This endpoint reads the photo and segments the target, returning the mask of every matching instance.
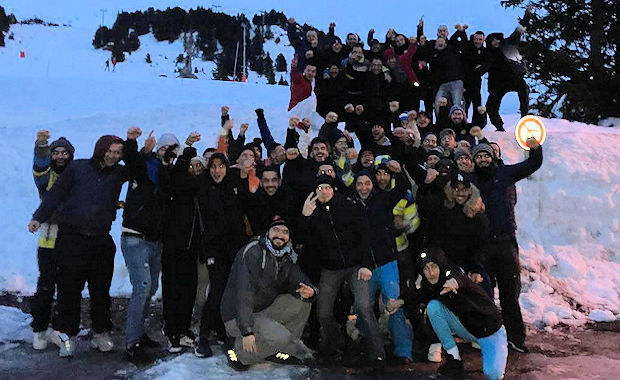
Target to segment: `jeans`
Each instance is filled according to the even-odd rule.
[[[343,347],[344,343],[342,333],[333,313],[335,299],[342,283],[348,278],[354,297],[354,306],[355,312],[358,318],[357,322],[361,329],[363,335],[369,344],[368,351],[370,359],[379,357],[385,358],[382,339],[379,332],[378,324],[371,307],[370,300],[370,289],[368,281],[358,280],[358,274],[359,266],[337,270],[332,270],[322,269],[319,287],[319,294],[317,305],[319,322],[321,326],[321,336],[326,344],[333,342],[332,347],[336,346]]]
[[[369,282],[370,290],[370,301],[372,306],[374,300],[374,296],[380,289],[385,304],[390,299],[397,299],[400,294],[398,265],[396,259],[375,269]],[[413,338],[411,329],[406,323],[403,310],[400,307],[396,312],[389,317],[388,325],[394,347],[394,355],[412,360],[412,342]]]
[[[311,309],[311,303],[303,301],[288,294],[280,294],[269,307],[263,310],[253,314],[253,330],[256,340],[258,352],[254,353],[243,351],[242,335],[235,318],[225,323],[226,331],[230,336],[235,338],[235,350],[240,362],[246,365],[255,364],[261,362],[266,358],[280,352],[285,353],[300,359],[311,357],[311,352],[300,340]],[[226,302],[234,302],[232,299]]]
[[[487,379],[494,380],[498,380],[502,378],[504,374],[507,361],[508,349],[507,344],[506,331],[504,325],[492,335],[482,338],[477,338],[470,333],[461,323],[456,315],[449,310],[444,304],[437,300],[431,300],[427,306],[427,310],[432,326],[445,349],[449,350],[457,345],[452,336],[454,334],[465,340],[478,343],[481,347],[483,372]]]
[[[122,235],[121,240],[121,248],[132,286],[132,294],[128,306],[126,328],[126,342],[128,346],[139,341],[144,332],[144,323],[147,316],[151,298],[157,290],[161,268],[161,251],[162,247],[161,242],[145,240],[139,237]]]
[[[56,290],[56,283],[57,273],[56,253],[55,249],[39,247],[37,252],[39,272],[36,291],[31,302],[31,311],[33,319],[31,326],[34,332],[39,332],[47,330],[50,322],[54,297]]]
[[[90,314],[92,322],[92,328],[96,334],[111,331],[113,327],[110,314],[110,298],[109,294],[114,268],[114,258],[116,249],[113,239],[109,234],[96,236],[87,236],[77,233],[61,231],[56,239],[58,300],[57,304],[58,318],[54,320],[55,329],[70,336],[75,336],[79,332],[81,292],[87,282],[90,298]]]
[[[463,105],[463,80],[455,80],[457,81],[452,81],[441,84],[439,87],[435,97],[435,112],[438,118],[439,112],[439,98],[444,97],[450,101],[452,105]]]

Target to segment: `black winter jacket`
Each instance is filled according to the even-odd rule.
[[[373,267],[370,249],[370,235],[368,223],[363,207],[357,202],[345,197],[339,193],[335,193],[332,199],[323,205],[317,201],[317,206],[312,215],[307,217],[300,213],[297,222],[297,233],[301,242],[304,246],[303,256],[310,256],[318,259],[320,268],[335,270],[348,268],[360,265],[367,268]]]

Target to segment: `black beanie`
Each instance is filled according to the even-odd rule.
[[[334,183],[334,179],[330,176],[326,174],[320,174],[316,179],[314,184],[315,188],[322,184],[325,184],[329,185],[333,188],[335,187]]]
[[[73,159],[75,150],[74,146],[64,137],[60,137],[60,138],[56,140],[50,144],[50,152],[52,152],[57,148],[61,147],[66,149],[70,156],[70,159]]]

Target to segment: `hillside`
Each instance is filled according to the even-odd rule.
[[[174,59],[182,50],[180,40],[171,44],[158,42],[150,35],[140,36],[141,48],[127,57],[127,61],[117,66],[116,72],[104,72],[104,63],[110,53],[93,49],[91,42],[97,25],[82,21],[86,16],[96,19],[96,13],[70,19],[73,26],[48,27],[37,25],[11,25],[14,40],[7,40],[7,46],[0,49],[0,143],[6,159],[0,170],[0,191],[4,216],[0,222],[0,239],[5,242],[0,250],[0,289],[27,294],[33,292],[37,277],[36,238],[26,233],[26,225],[38,203],[37,194],[30,177],[33,141],[37,129],[49,129],[53,138],[66,135],[77,147],[76,158],[90,157],[95,140],[102,134],[110,133],[124,136],[128,126],[137,125],[147,132],[153,129],[156,135],[171,131],[182,139],[191,131],[198,130],[204,135],[198,150],[214,145],[219,127],[219,108],[226,103],[237,126],[246,121],[251,125],[248,137],[258,135],[253,109],[262,106],[277,139],[283,140],[288,117],[286,110],[289,94],[288,87],[215,81],[206,77],[195,80],[173,78]],[[521,300],[526,320],[539,326],[553,326],[559,322],[576,325],[585,323],[588,319],[611,320],[620,316],[620,195],[620,130],[558,120],[546,120],[549,138],[545,144],[545,162],[538,172],[518,185],[517,221],[519,225],[518,238],[521,250],[523,289]],[[506,163],[519,162],[524,156],[510,133],[485,132],[488,138],[500,143]],[[130,286],[120,250],[117,255],[112,290],[115,295],[128,295]],[[507,127],[516,122],[515,107],[508,102],[503,107]],[[120,248],[120,212],[111,232]],[[20,18],[16,2],[8,1],[7,12],[14,12]],[[144,61],[147,51],[154,60],[151,66]],[[206,62],[198,70],[210,71],[212,63]],[[284,47],[283,51],[288,61],[293,49]],[[281,47],[271,46],[268,51],[275,51]],[[20,51],[25,51],[25,58],[19,58]]]

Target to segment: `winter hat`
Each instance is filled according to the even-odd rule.
[[[329,142],[329,145],[333,147],[339,139],[345,137],[344,132],[337,128],[332,128],[328,131],[327,136],[327,138]]]
[[[98,139],[95,145],[93,154],[92,158],[101,161],[112,144],[123,144],[123,140],[120,137],[112,135],[104,135]]]
[[[201,163],[204,168],[207,168],[207,162],[204,158],[203,156],[196,156],[191,158],[190,163],[193,164],[197,162]]]
[[[375,182],[375,178],[374,173],[369,170],[369,169],[366,168],[362,170],[355,174],[355,180],[356,182],[359,177],[365,176],[369,177],[373,183]]]
[[[451,275],[448,266],[448,261],[446,257],[445,253],[441,248],[435,247],[429,247],[422,250],[417,256],[419,271],[422,275],[423,281],[429,283],[425,276],[423,270],[427,263],[433,262],[439,266],[440,270],[440,274],[438,282],[434,285],[431,286],[437,289],[442,288],[446,280],[447,276]]]
[[[475,158],[478,153],[485,152],[489,154],[493,160],[495,159],[494,154],[493,148],[488,144],[484,143],[479,143],[473,147],[472,157],[474,157]]]
[[[443,154],[444,150],[440,147],[436,147],[431,149],[430,149],[427,154],[427,160],[429,156],[436,156],[440,159],[444,158]]]
[[[64,137],[60,137],[60,138],[56,140],[50,144],[50,152],[53,152],[56,148],[60,148],[61,147],[66,149],[69,154],[71,160],[72,158],[73,160],[75,150],[74,146]]]
[[[499,157],[495,157],[498,159],[502,158],[501,157],[501,148],[498,143],[494,142],[489,142],[488,144],[493,148],[495,146],[497,146],[498,154]]]
[[[435,168],[439,173],[444,174],[448,174],[451,172],[453,165],[453,161],[447,158],[442,158],[435,166]]]
[[[439,134],[439,140],[441,141],[446,136],[451,135],[455,137],[456,137],[455,131],[450,128],[446,128],[442,130],[441,130]]]
[[[155,151],[158,151],[160,148],[175,145],[180,146],[179,141],[174,134],[169,133],[166,133],[162,134],[157,142],[157,145]]]
[[[450,118],[454,112],[460,110],[466,117],[466,112],[464,108],[460,105],[453,105],[450,109],[449,114]]]
[[[471,159],[472,157],[469,152],[464,149],[455,149],[454,152],[454,160],[456,161],[461,157],[466,156],[470,158]]]
[[[450,178],[450,186],[454,187],[455,189],[457,184],[462,183],[466,188],[470,188],[471,186],[471,182],[467,173],[463,172],[459,170],[459,171],[455,172]]]
[[[358,153],[358,157],[360,157],[366,152],[370,152],[373,156],[374,158],[374,153],[372,149],[371,149],[367,146],[363,147],[362,147]]]
[[[404,112],[399,115],[399,119],[401,122],[406,121],[408,121],[408,116],[407,112]]]
[[[271,227],[282,225],[288,227],[288,224],[284,218],[278,215],[275,215],[272,219],[269,226],[269,229],[273,228]]]
[[[335,187],[334,183],[334,179],[330,176],[326,174],[320,174],[316,179],[314,184],[316,189],[319,185],[325,184],[329,185],[333,188]]]

